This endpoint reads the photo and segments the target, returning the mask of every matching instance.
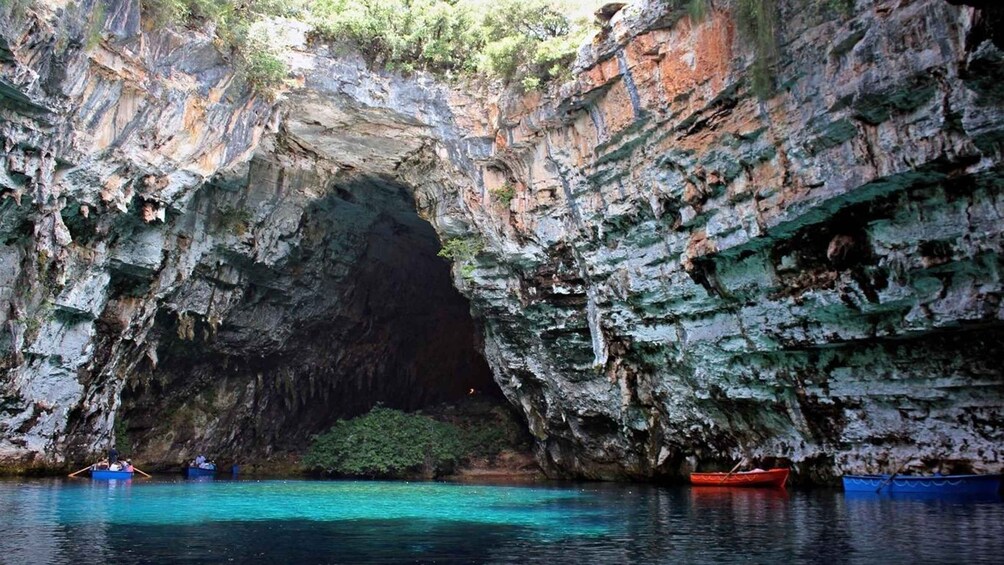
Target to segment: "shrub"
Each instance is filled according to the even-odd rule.
[[[222,16],[224,12],[233,9],[233,2],[226,0],[143,0],[142,9],[144,14],[152,19],[155,25],[160,26],[175,24],[187,24],[202,21],[215,21]]]
[[[446,241],[438,253],[439,256],[452,260],[458,264],[460,273],[463,278],[468,279],[472,277],[476,267],[473,261],[476,256],[483,250],[484,246],[483,241],[477,238],[472,237],[470,238],[454,238]]]
[[[516,190],[514,185],[512,182],[506,181],[506,182],[490,191],[497,201],[507,206],[511,203],[516,194]]]
[[[505,428],[491,424],[474,424],[462,429],[461,436],[463,451],[466,456],[485,456],[494,457],[506,447],[512,443]]]
[[[465,61],[476,46],[477,26],[473,13],[461,4],[438,0],[320,0],[311,6],[311,22],[317,34],[327,39],[352,41],[374,63],[394,69],[406,70],[420,68],[437,71],[452,71],[472,68]]]
[[[409,414],[377,405],[366,415],[346,421],[340,420],[326,433],[316,436],[303,460],[306,467],[334,474],[367,477],[402,477],[425,471],[434,474],[451,469],[464,455],[465,444],[457,427],[419,414]]]
[[[467,261],[472,259],[483,250],[483,242],[476,238],[472,237],[459,237],[447,240],[443,245],[438,255],[445,258],[458,261]]]
[[[488,77],[535,87],[542,81],[565,76],[579,44],[590,32],[589,20],[569,16],[573,3],[534,0],[320,0],[311,7],[311,22],[318,36],[333,40],[346,40],[357,44],[373,63],[397,70],[422,69],[446,75],[480,73]],[[595,3],[587,1],[574,4],[587,5]]]
[[[219,210],[220,226],[238,236],[243,236],[249,228],[252,217],[251,213],[248,209],[239,207],[227,206]]]
[[[241,53],[238,69],[241,73],[244,79],[253,90],[268,97],[273,97],[282,85],[288,73],[288,69],[284,61],[275,53],[267,48],[252,48]]]
[[[289,71],[282,58],[283,44],[276,35],[276,27],[270,24],[275,17],[306,17],[305,0],[146,0],[143,5],[144,14],[157,25],[193,25],[212,23],[222,49],[231,53],[235,57],[238,74],[255,92],[270,97],[274,96]]]
[[[601,2],[594,0],[324,0],[144,0],[143,12],[156,25],[198,25],[213,23],[223,45],[239,55],[252,85],[265,90],[275,88],[286,74],[272,37],[264,43],[247,41],[247,29],[275,17],[291,18],[309,22],[316,36],[331,40],[353,42],[374,64],[405,72],[421,69],[448,76],[480,74],[533,89],[548,80],[568,78],[577,47],[592,31],[590,19],[585,16],[589,8]],[[263,45],[267,53],[260,56]],[[570,15],[577,9],[581,15]]]

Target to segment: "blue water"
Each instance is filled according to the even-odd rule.
[[[598,563],[976,563],[1000,563],[1004,552],[1004,505],[998,500],[847,498],[840,491],[780,491],[595,484],[570,484],[539,486],[503,486],[418,483],[306,481],[152,481],[106,482],[47,480],[0,480],[0,562],[16,564],[69,563],[77,564],[192,563]]]

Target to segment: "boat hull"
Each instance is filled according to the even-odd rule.
[[[122,471],[100,470],[91,470],[90,473],[91,478],[97,480],[128,480],[133,478],[134,473],[131,471]]]
[[[1002,474],[987,475],[902,476],[898,475],[889,480],[891,475],[848,475],[843,477],[843,484],[845,492],[862,492],[896,494],[935,494],[954,495],[958,494],[971,495],[995,495],[1001,490]]]
[[[204,469],[196,467],[185,467],[184,473],[187,478],[208,477],[214,477],[218,471],[215,469]]]
[[[756,471],[736,473],[691,473],[690,478],[691,484],[697,486],[740,487],[783,488],[789,474],[789,469],[771,469],[764,471]]]

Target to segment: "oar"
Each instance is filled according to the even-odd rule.
[[[737,469],[742,465],[746,458],[742,458],[726,475],[726,476],[721,479],[720,483],[724,483],[732,474],[734,474]]]
[[[878,493],[889,483],[893,480],[896,475],[906,466],[910,459],[908,459],[902,463],[887,479],[883,480],[877,488],[875,492]]]
[[[75,477],[79,474],[92,468],[93,465],[88,465],[88,466],[77,471],[69,474],[68,476],[71,477]]]
[[[134,471],[139,473],[148,478],[152,478],[152,476],[145,472],[133,466],[133,469]]]

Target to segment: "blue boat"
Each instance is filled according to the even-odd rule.
[[[987,474],[985,475],[933,475],[925,476],[895,475],[890,479],[891,475],[847,475],[842,478],[845,492],[865,492],[885,494],[893,494],[994,495],[1001,490],[1002,474]]]
[[[187,466],[184,471],[186,478],[209,477],[214,477],[217,472],[215,466],[212,468],[203,468],[195,466]]]
[[[126,471],[122,470],[118,471],[114,471],[105,469],[91,469],[90,474],[92,479],[99,480],[129,480],[133,478],[134,471]]]

